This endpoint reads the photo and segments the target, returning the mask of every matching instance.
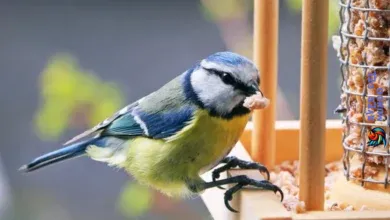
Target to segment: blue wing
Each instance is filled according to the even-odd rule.
[[[192,119],[197,108],[195,104],[186,99],[183,89],[183,75],[177,77],[155,92],[147,96],[139,101],[126,110],[126,112],[114,120],[108,125],[104,129],[102,134],[107,135],[140,136],[144,136],[157,139],[161,139],[169,137],[175,134],[186,126]]]
[[[164,111],[152,112],[148,112],[144,110],[139,106],[135,107],[128,113],[118,118],[114,121],[104,130],[102,134],[107,135],[134,136],[144,136],[157,139],[167,138],[175,134],[182,129],[191,121],[195,108],[190,105],[185,105],[180,108],[175,108],[167,109]]]

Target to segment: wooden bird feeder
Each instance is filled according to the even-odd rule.
[[[243,159],[257,161],[272,169],[275,165],[287,160],[299,160],[299,194],[300,200],[305,202],[306,212],[299,214],[295,214],[286,210],[280,201],[279,197],[272,192],[255,189],[243,189],[234,198],[231,204],[239,213],[232,213],[225,208],[223,201],[224,191],[216,188],[207,190],[202,194],[202,198],[214,219],[261,219],[265,220],[288,219],[333,219],[360,219],[390,219],[390,187],[379,191],[377,187],[365,188],[360,183],[365,182],[364,173],[363,178],[351,180],[346,172],[346,178],[341,174],[332,190],[332,197],[341,202],[347,202],[354,205],[364,204],[378,211],[324,211],[324,191],[325,163],[343,159],[346,164],[344,169],[349,171],[351,164],[349,148],[344,144],[348,134],[346,130],[350,131],[348,116],[343,120],[326,120],[326,105],[328,38],[328,14],[329,0],[303,0],[302,15],[301,100],[300,121],[276,121],[277,56],[278,22],[279,0],[254,0],[254,61],[260,69],[261,77],[261,88],[265,96],[271,100],[271,104],[268,108],[254,112],[253,119],[247,126],[239,142],[230,154]],[[354,0],[340,0],[340,18],[343,24],[345,12],[349,15],[348,23],[355,13],[366,18],[363,27],[368,29],[369,13],[379,13],[378,4],[382,1],[387,3],[390,8],[390,2],[386,0],[367,0],[363,6],[353,5]],[[353,34],[350,30],[345,32],[341,26],[340,31],[341,41],[344,46],[345,37],[360,39],[362,44],[367,46],[370,40],[379,40],[368,33]],[[258,179],[264,179],[258,171],[248,170],[229,170],[226,176],[245,175]],[[343,68],[348,68],[352,65],[359,67],[362,63],[349,62],[350,54],[344,55],[342,45],[339,50]],[[358,121],[362,131],[366,129],[365,121]],[[344,93],[351,93],[350,87],[343,86]],[[205,173],[203,179],[210,180],[210,173]],[[363,158],[367,159],[367,152],[360,150]],[[390,123],[384,124],[389,134]],[[361,96],[367,95],[367,90],[363,89]],[[389,163],[390,157],[386,157],[386,167]],[[343,78],[343,85],[347,84],[347,79]],[[390,143],[390,135],[387,135],[387,143]],[[365,57],[364,66],[369,65]],[[390,121],[389,113],[387,113],[387,122]],[[390,18],[390,10],[385,11]],[[351,106],[347,101],[347,110]],[[349,101],[352,94],[347,94]],[[388,185],[387,178],[383,185]],[[376,7],[370,7],[370,2]],[[345,76],[343,69],[341,74]],[[388,168],[382,169],[387,172]]]

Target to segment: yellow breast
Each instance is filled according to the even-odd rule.
[[[188,170],[193,175],[197,175],[202,172],[206,171],[227,154],[239,139],[249,118],[249,114],[244,116],[236,117],[229,120],[210,116],[206,110],[199,110],[196,114],[194,121],[191,126],[186,127],[183,131],[167,140],[168,142],[177,143],[178,146],[182,145],[188,147],[176,147],[177,154],[186,155],[188,154],[195,155],[191,165]]]
[[[228,153],[238,140],[244,129],[250,115],[246,115],[227,120],[210,116],[206,110],[198,110],[192,122],[176,135],[164,140],[156,140],[140,137],[133,140],[129,145],[129,156],[128,163],[125,168],[139,180],[160,189],[165,188],[169,185],[173,188],[177,188],[184,183],[184,179],[189,178],[198,178],[199,174],[211,168]]]

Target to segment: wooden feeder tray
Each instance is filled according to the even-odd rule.
[[[280,219],[297,219],[330,220],[343,219],[375,220],[390,219],[390,193],[387,193],[375,190],[366,189],[357,184],[346,181],[345,175],[341,175],[333,185],[331,192],[330,200],[337,202],[342,202],[357,208],[358,209],[363,205],[376,211],[307,211],[303,213],[288,212],[281,202],[279,196],[270,191],[266,191],[255,189],[244,189],[232,199],[234,200],[230,204],[240,212],[236,214],[227,210],[223,203],[224,190],[218,189],[210,189],[205,191],[201,196],[206,206],[209,210],[213,218],[217,220],[242,219],[248,220],[253,219],[273,220]],[[285,138],[277,138],[276,148],[279,153],[275,160],[276,164],[280,164],[284,161],[291,161],[298,160],[299,150],[299,121],[276,121],[276,136]],[[341,120],[327,120],[326,127],[326,162],[340,161],[343,149],[339,146],[341,141]],[[254,124],[249,122],[239,142],[230,154],[245,160],[252,161],[251,157],[249,153],[251,148],[251,132]],[[261,180],[265,178],[256,170],[231,170],[221,177],[222,178],[229,176],[247,175],[255,179]],[[211,181],[211,171],[201,176],[207,181]],[[361,199],[364,194],[364,200]]]

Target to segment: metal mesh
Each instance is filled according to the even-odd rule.
[[[343,125],[344,127],[342,140],[344,152],[343,158],[344,174],[348,180],[360,181],[363,186],[367,182],[377,184],[383,184],[386,188],[390,180],[389,179],[390,151],[389,147],[390,137],[390,98],[389,94],[390,87],[390,83],[387,84],[383,94],[373,94],[371,91],[373,85],[370,81],[373,75],[377,76],[386,77],[387,81],[389,82],[390,65],[388,57],[388,47],[390,40],[389,34],[390,4],[390,0],[339,0],[340,9],[339,14],[341,24],[339,31],[339,35],[341,42],[339,49],[340,70],[342,78],[341,90],[342,94],[342,104],[346,110],[343,116]],[[372,137],[370,131],[377,127],[382,128],[385,132],[385,137],[386,143],[381,146],[373,146],[368,144]],[[372,41],[380,41],[373,43],[376,45],[383,45],[382,49],[385,57],[387,51],[387,59],[382,62],[372,62],[374,53],[370,55],[368,48],[374,47]],[[365,171],[370,167],[377,167],[385,172],[384,178],[380,179],[371,173]],[[359,172],[353,171],[351,167],[351,158],[358,157],[360,162],[358,169],[362,170],[360,175],[354,175]],[[363,89],[357,89],[351,83],[352,79],[358,79],[362,77]],[[376,114],[377,119],[380,111],[383,112],[382,120],[372,120],[372,116],[369,112]],[[374,27],[376,20],[371,20],[377,17],[384,19],[385,23],[378,22],[378,27]],[[375,29],[379,27],[382,30],[387,29],[387,34],[377,33]],[[373,99],[376,106],[375,111],[372,111],[373,102]],[[364,48],[359,53],[359,49],[353,50],[354,47]],[[381,99],[382,104],[388,104],[382,107],[378,104]],[[361,25],[362,33],[357,25]],[[359,56],[361,59],[354,59]],[[360,114],[358,118],[355,114]],[[384,148],[381,150],[375,150],[380,148]],[[361,74],[358,77],[356,73]],[[362,109],[360,112],[356,110]]]

